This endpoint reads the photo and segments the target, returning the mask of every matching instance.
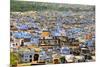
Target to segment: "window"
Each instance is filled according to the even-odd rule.
[[[29,56],[24,56],[27,58]]]
[[[39,55],[40,54],[34,54],[34,61],[38,61]]]
[[[32,59],[30,59],[30,62],[32,62]]]
[[[30,58],[32,58],[32,55],[30,55]]]
[[[82,50],[82,53],[89,53],[91,51],[87,50]]]
[[[27,61],[27,59],[24,60]]]

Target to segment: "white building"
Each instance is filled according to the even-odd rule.
[[[21,61],[24,62],[31,62],[35,59],[32,57],[34,57],[34,53],[35,55],[34,49],[30,49],[26,48],[25,50],[25,48],[21,48],[19,51],[21,56]]]

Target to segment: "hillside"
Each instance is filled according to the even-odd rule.
[[[31,1],[33,2],[29,1],[30,2],[22,1],[16,1],[12,0],[10,1],[11,5],[9,6],[11,6],[10,10],[15,12],[16,11],[20,12],[29,11],[34,11],[32,10],[36,11],[47,10],[52,10],[65,11],[70,11],[68,10],[77,11],[75,12],[80,11],[90,11],[91,9],[91,11],[95,9],[95,6],[85,5],[80,5],[72,4],[68,4],[54,3],[56,4],[52,3],[48,3],[38,2]]]

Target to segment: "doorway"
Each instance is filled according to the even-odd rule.
[[[34,61],[38,61],[39,58],[39,54],[34,54]]]

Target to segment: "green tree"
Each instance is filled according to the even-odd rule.
[[[16,67],[18,62],[20,61],[20,57],[19,57],[18,53],[16,53],[10,52],[10,63],[11,67]]]

